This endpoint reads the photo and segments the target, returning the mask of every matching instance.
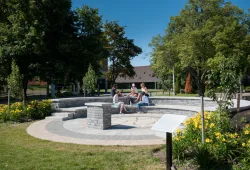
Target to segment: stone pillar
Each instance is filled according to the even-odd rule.
[[[111,107],[112,103],[94,102],[92,103],[85,103],[85,104],[87,107],[87,124],[88,128],[100,129],[105,130],[103,129],[107,129],[111,127]]]

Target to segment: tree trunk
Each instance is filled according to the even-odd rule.
[[[47,80],[46,93],[47,98],[49,98],[49,93],[50,95],[49,90],[50,80],[48,78]]]
[[[199,96],[204,96],[205,88],[205,87],[204,83],[200,80],[198,80],[198,85],[197,83],[198,88]]]
[[[27,101],[28,97],[27,99],[27,88],[28,82],[28,78],[24,77],[23,82],[23,100],[24,102]]]

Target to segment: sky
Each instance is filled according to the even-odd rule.
[[[153,36],[155,36],[159,34],[163,35],[168,24],[170,20],[171,16],[179,15],[179,13],[184,6],[188,0],[72,0],[72,9],[78,8],[84,5],[88,5],[93,8],[99,8],[99,14],[101,14],[103,18],[103,21],[118,21],[119,25],[126,26],[125,32],[127,37],[134,40],[135,45],[141,47],[143,52],[138,56],[135,57],[131,62],[133,66],[141,66],[150,65],[150,56],[151,48],[147,46],[151,41]],[[243,9],[247,12],[247,9],[250,8],[250,0],[231,0],[232,3],[238,6]]]

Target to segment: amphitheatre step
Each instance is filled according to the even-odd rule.
[[[86,110],[87,108],[87,106],[82,106],[80,107],[75,107],[61,108],[59,108],[55,109],[59,112],[75,112],[77,110]]]
[[[70,117],[74,116],[74,114],[69,112],[56,112],[52,113],[52,116],[59,116]]]
[[[63,121],[73,119],[74,117],[74,113],[59,112],[52,113],[52,116],[50,116],[46,117],[46,119],[61,120]]]
[[[52,120],[63,121],[70,120],[70,118],[62,116],[49,116],[44,119],[48,120]]]

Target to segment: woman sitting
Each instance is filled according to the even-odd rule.
[[[121,93],[118,89],[117,91],[113,98],[114,107],[117,108],[121,107],[120,108],[120,114],[123,114],[122,110],[123,112],[123,108],[124,109],[126,113],[128,111],[126,110],[124,102],[119,102],[118,99],[119,95],[121,95]]]
[[[142,92],[140,93],[135,101],[135,102],[142,101],[142,93],[143,91],[146,95],[147,94],[148,97],[149,95],[148,94],[148,90],[144,83],[141,83],[140,87],[141,85],[141,90]]]
[[[127,96],[136,97],[138,96],[138,90],[133,82],[131,89],[131,93]]]
[[[149,102],[148,95],[144,92],[141,93],[142,99],[143,100],[138,103],[138,113],[140,113],[140,106],[149,106]]]

